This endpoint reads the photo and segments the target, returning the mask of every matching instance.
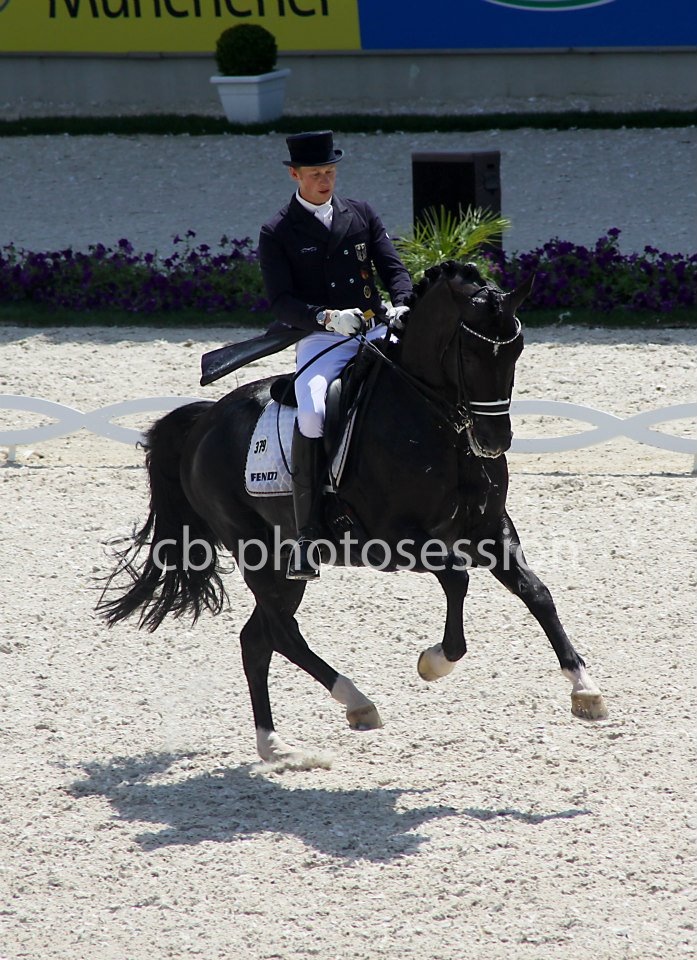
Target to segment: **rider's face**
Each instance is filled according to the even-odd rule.
[[[331,164],[324,166],[312,166],[290,167],[290,177],[297,182],[301,197],[310,203],[319,205],[329,200],[333,194],[336,178],[336,164]]]

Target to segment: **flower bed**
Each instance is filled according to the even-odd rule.
[[[173,237],[174,253],[164,258],[155,253],[136,253],[128,239],[121,239],[114,249],[98,244],[81,253],[68,249],[55,252],[27,252],[10,244],[0,249],[0,305],[23,304],[81,312],[105,310],[121,311],[144,319],[153,314],[171,314],[174,321],[182,311],[193,310],[202,315],[244,311],[267,320],[269,305],[264,293],[257,252],[250,239],[236,240],[223,237],[216,252],[205,244],[194,246],[195,233],[189,230],[184,237]],[[620,311],[636,312],[649,311],[666,316],[686,308],[697,308],[697,255],[667,254],[648,246],[642,253],[622,254],[619,247],[620,229],[613,229],[589,248],[554,238],[536,250],[508,257],[497,253],[482,254],[482,262],[503,289],[511,289],[533,272],[537,277],[525,311],[576,310],[591,312],[601,323],[603,314]]]
[[[138,314],[149,314],[192,309],[206,313],[246,309],[252,313],[269,309],[264,295],[257,255],[250,239],[234,240],[222,237],[219,252],[214,252],[206,243],[193,247],[194,231],[188,231],[184,237],[173,237],[174,252],[164,259],[153,253],[136,253],[128,239],[121,239],[114,249],[98,244],[90,247],[87,252],[76,252],[69,248],[61,251],[38,253],[24,251],[10,245],[0,249],[0,303],[23,301],[76,311],[115,310]]]
[[[526,309],[556,309],[573,308],[593,311],[600,314],[618,310],[649,311],[667,314],[679,309],[697,306],[697,255],[667,254],[647,245],[642,253],[622,254],[619,247],[620,229],[614,228],[589,248],[554,238],[535,250],[508,258],[504,255],[488,255],[487,261],[492,276],[503,289],[512,289],[531,273],[535,273],[535,283],[531,294],[526,301]]]

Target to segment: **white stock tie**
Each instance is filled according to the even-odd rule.
[[[331,203],[329,202],[317,207],[316,214],[317,218],[322,222],[327,229],[331,230],[333,215],[333,209]]]

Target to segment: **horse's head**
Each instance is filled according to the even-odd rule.
[[[472,452],[481,457],[498,457],[509,449],[511,442],[510,404],[516,362],[523,348],[521,325],[515,312],[532,287],[533,276],[513,292],[505,294],[492,282],[484,279],[474,264],[460,264],[449,261],[428,271],[423,281],[417,286],[403,343],[402,360],[404,367],[431,387],[445,393],[446,400],[460,411],[462,428],[466,430]]]

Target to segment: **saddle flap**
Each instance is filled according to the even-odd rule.
[[[290,495],[292,491],[291,458],[292,437],[296,414],[296,408],[270,400],[264,408],[256,424],[248,450],[245,469],[245,486],[248,494],[257,497]],[[336,453],[329,461],[331,482],[334,488],[338,487],[347,457],[355,414],[355,409],[335,445]]]

